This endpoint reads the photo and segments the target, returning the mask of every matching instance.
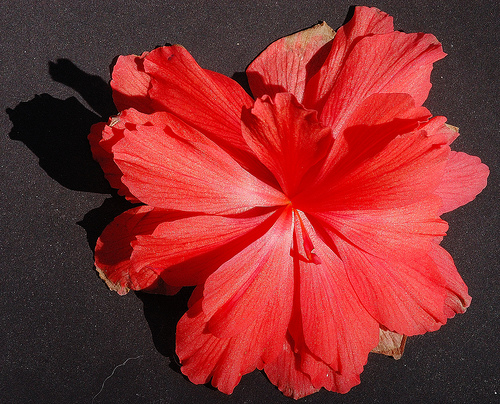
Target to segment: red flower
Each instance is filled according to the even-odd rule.
[[[196,286],[187,311],[177,326],[177,351],[184,373],[195,383],[211,383],[224,393],[231,393],[243,375],[259,367],[287,395],[299,398],[323,388],[344,393],[357,384],[370,350],[400,356],[402,336],[434,331],[471,304],[466,288],[449,255],[439,244],[448,227],[439,215],[471,201],[484,188],[489,169],[477,158],[449,149],[458,132],[421,106],[429,93],[432,63],[445,56],[434,35],[394,32],[391,17],[373,8],[357,7],[352,20],[335,33],[324,23],[272,43],[246,70],[255,101],[234,81],[220,74],[200,68],[186,50],[178,45],[159,48],[139,56],[119,57],[111,84],[120,115],[94,127],[89,137],[95,158],[100,162],[111,184],[127,199],[144,204],[119,215],[106,229],[96,244],[96,266],[111,287],[122,294],[131,289],[173,294],[182,286]]]

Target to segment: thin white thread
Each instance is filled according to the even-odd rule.
[[[92,398],[92,403],[94,403],[94,401],[99,394],[103,391],[106,381],[111,378],[114,374],[117,368],[118,368],[125,365],[129,360],[134,360],[143,357],[143,355],[139,355],[139,356],[133,358],[129,358],[125,360],[122,364],[117,365],[113,370],[111,374],[103,381],[101,388],[97,394]]]

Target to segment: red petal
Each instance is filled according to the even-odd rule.
[[[253,323],[265,316],[273,325],[271,332],[284,335],[290,318],[293,298],[293,263],[290,253],[292,245],[292,215],[291,208],[287,207],[270,230],[224,264],[206,280],[204,290],[203,311],[209,319],[209,331],[219,337],[230,337],[242,332]]]
[[[140,201],[155,207],[205,213],[237,213],[258,206],[274,206],[288,203],[282,193],[262,182],[244,170],[223,150],[200,133],[169,113],[161,112],[149,115],[142,114],[134,110],[127,110],[122,112],[119,118],[124,128],[123,135],[112,147],[115,162],[123,173],[122,181]]]
[[[267,224],[260,226],[269,218],[270,212],[256,216],[231,218],[225,217],[204,215],[185,218],[176,221],[161,223],[152,234],[139,236],[134,243],[133,265],[137,267],[147,267],[152,269],[161,276],[168,284],[182,286],[198,285],[204,282],[209,275],[227,260],[231,258],[243,249],[256,237],[255,233],[261,236],[263,231],[269,228]]]
[[[449,152],[446,141],[436,136],[428,136],[426,132],[419,131],[394,138],[384,149],[373,156],[372,151],[378,151],[378,147],[373,147],[374,142],[366,142],[367,150],[363,150],[363,145],[359,146],[353,156],[349,152],[341,163],[335,165],[328,176],[319,183],[313,183],[294,198],[293,203],[299,209],[310,212],[317,211],[389,209],[404,206],[429,197],[439,185]],[[344,142],[344,139],[360,139],[366,132],[366,128],[359,126],[348,128],[352,132],[337,140]],[[338,145],[339,151],[343,147]]]
[[[113,91],[113,99],[115,104],[119,111],[129,108],[134,108],[145,113],[152,113],[151,102],[148,95],[148,90],[150,86],[150,78],[144,69],[144,58],[149,54],[145,51],[141,56],[131,55],[119,57],[113,69],[112,80],[110,84]]]
[[[443,206],[440,213],[449,212],[471,201],[486,187],[489,170],[487,166],[481,163],[481,160],[477,157],[460,152],[451,152],[447,162],[442,180],[435,192],[443,200]]]
[[[140,235],[151,234],[159,224],[179,218],[183,214],[164,211],[145,206],[141,206],[129,210],[120,215],[110,224],[105,229],[97,242],[95,250],[95,264],[101,276],[112,290],[116,290],[120,294],[126,294],[129,289],[146,291],[162,289],[167,294],[172,294],[180,289],[170,287],[163,282],[156,272],[146,267],[138,268],[131,264],[130,258],[133,251],[132,244]]]
[[[273,362],[264,364],[264,370],[270,381],[278,387],[281,392],[286,396],[298,399],[317,392],[319,388],[314,387],[309,376],[300,369],[300,356],[293,351],[290,343],[291,337],[288,335],[284,342],[281,350],[277,358]]]
[[[431,133],[437,132],[435,126],[430,123],[435,120],[427,121],[431,116],[430,112],[424,107],[415,107],[415,103],[412,97],[406,94],[372,94],[358,106],[356,110],[342,126],[338,126],[333,134],[336,139],[329,151],[328,156],[322,164],[321,170],[315,178],[311,177],[311,185],[315,186],[333,170],[349,171],[358,164],[377,155],[397,136],[411,132],[418,128]],[[448,139],[448,134],[442,134],[443,139]]]
[[[197,301],[181,319],[177,326],[176,339],[176,352],[182,364],[181,371],[194,383],[198,384],[207,383],[212,377],[212,385],[229,395],[240,381],[241,376],[263,366],[263,358],[269,358],[273,360],[279,355],[279,351],[285,337],[285,330],[282,326],[276,327],[277,323],[282,322],[279,318],[282,313],[274,306],[275,302],[271,302],[260,315],[239,334],[230,338],[219,338],[210,333],[207,329],[207,318],[201,308],[201,301]]]
[[[331,47],[331,41],[336,34],[326,23],[322,22],[310,28],[280,39],[274,42],[251,63],[246,71],[253,95],[257,98],[266,94],[272,97],[278,92],[287,92],[293,94],[300,103],[303,98],[306,83],[321,67]]]
[[[437,265],[439,270],[445,281],[447,290],[445,304],[445,315],[449,318],[453,317],[456,313],[464,313],[471,302],[471,298],[468,294],[468,288],[460,276],[449,253],[439,245],[435,244],[429,254],[429,255]]]
[[[353,16],[350,21],[339,29],[332,42],[330,52],[326,60],[317,74],[307,83],[305,95],[304,104],[308,107],[320,110],[324,104],[335,83],[346,58],[351,51],[353,46],[363,37],[378,34],[383,34],[393,32],[393,18],[387,14],[375,8],[361,7],[356,7]]]
[[[273,101],[268,97],[258,99],[252,109],[243,114],[243,136],[261,162],[274,174],[285,194],[290,198],[295,193],[305,173],[325,155],[331,143],[330,129],[324,127],[318,123],[316,111],[304,110],[291,94],[285,93],[279,93]]]
[[[420,257],[397,258],[393,261],[376,257],[360,249],[336,235],[331,234],[335,244],[338,249],[348,274],[350,281],[363,305],[376,320],[390,330],[407,335],[414,335],[436,330],[446,322],[447,317],[443,311],[446,293],[446,284],[435,263],[426,256]]]
[[[151,86],[149,93],[154,109],[169,111],[191,126],[197,129],[222,147],[236,152],[238,149],[249,150],[241,134],[241,112],[244,107],[250,107],[253,103],[251,98],[238,83],[220,74],[202,69],[185,49],[179,45],[157,48],[147,56],[144,62],[145,71],[151,76]]]
[[[280,354],[275,361],[264,365],[264,369],[271,382],[276,385],[285,395],[297,399],[313,393],[323,387],[328,390],[342,393],[346,393],[354,386],[360,383],[360,379],[358,374],[340,374],[321,361],[311,355],[307,348],[298,351],[292,348],[293,341],[289,334],[281,350]]]
[[[304,223],[315,247],[315,253],[321,261],[320,265],[300,260],[300,307],[302,320],[304,340],[307,347],[314,355],[336,371],[347,374],[360,374],[367,359],[368,354],[378,343],[379,327],[377,322],[372,318],[361,304],[346,274],[343,263],[336,255],[317,235],[309,223],[305,221]]]
[[[390,258],[398,257],[405,258],[426,255],[433,247],[435,238],[445,235],[448,227],[446,222],[440,219],[437,213],[441,205],[440,199],[436,197],[431,197],[420,202],[399,208],[384,210],[366,210],[330,212],[321,212],[314,215],[325,222],[340,235],[362,250],[380,258]]]
[[[109,182],[112,187],[118,190],[118,194],[124,196],[130,201],[134,203],[140,202],[130,192],[128,188],[121,181],[123,173],[113,159],[113,155],[111,149],[114,144],[123,137],[123,128],[113,128],[114,124],[117,122],[116,117],[111,117],[107,125],[103,122],[95,124],[91,127],[91,131],[88,137],[93,157],[100,165],[103,170],[105,177]]]
[[[312,355],[307,351],[301,353],[303,358],[301,362],[301,367],[303,371],[307,373],[310,377],[314,386],[318,388],[324,387],[325,389],[343,394],[349,392],[351,388],[359,384],[360,384],[360,377],[358,373],[340,373],[335,371],[329,366],[322,361]]]
[[[417,105],[421,105],[427,97],[431,87],[430,78],[432,63],[444,57],[440,44],[435,37],[429,34],[407,34],[399,32],[395,32],[387,34],[370,36],[360,39],[346,58],[339,74],[321,112],[321,121],[328,126],[335,127],[340,124],[351,115],[362,101],[372,94],[377,93],[407,93],[413,97]]]

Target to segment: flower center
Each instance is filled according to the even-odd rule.
[[[296,238],[297,248],[297,252],[306,260],[311,263],[320,264],[321,261],[314,251],[314,245],[301,217],[301,212],[294,208],[293,207],[294,219],[294,230]]]

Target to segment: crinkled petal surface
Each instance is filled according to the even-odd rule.
[[[113,68],[112,79],[110,83],[113,93],[113,100],[119,111],[130,108],[133,108],[145,113],[154,113],[148,93],[151,79],[144,69],[144,59],[150,52],[144,52],[141,56],[131,55],[118,57],[117,61]]]
[[[146,116],[134,110],[125,110],[118,117],[124,128],[121,138],[112,145],[111,150],[115,163],[123,174],[121,181],[139,201],[155,207],[209,213],[237,213],[258,206],[273,206],[285,204],[287,200],[281,192],[257,179],[246,171],[228,154],[218,146],[200,133],[169,113],[160,112]]]
[[[275,41],[250,64],[246,71],[252,92],[255,97],[261,97],[265,95],[273,96],[281,92],[287,92],[294,95],[298,101],[302,102],[307,81],[321,68],[331,48],[331,41],[336,33],[324,22],[307,29]]]
[[[207,383],[212,377],[212,384],[224,392],[230,393],[243,375],[276,359],[279,354],[291,314],[293,294],[293,263],[290,254],[292,232],[291,221],[291,208],[285,208],[271,229],[241,252],[223,265],[206,280],[201,300],[193,305],[180,321],[177,328],[177,352],[182,364],[182,371],[195,383]]]
[[[179,288],[167,286],[155,271],[146,266],[140,267],[134,266],[131,261],[133,250],[132,244],[137,238],[153,232],[160,224],[183,217],[185,214],[177,212],[170,212],[146,206],[141,206],[129,210],[120,215],[110,224],[106,228],[98,239],[95,250],[95,264],[101,276],[112,290],[116,290],[120,294],[126,294],[129,289],[162,292],[168,294],[174,294]]]
[[[443,204],[441,209],[441,213],[449,212],[472,201],[486,186],[489,169],[478,157],[469,155],[461,152],[451,152],[446,164],[445,171],[440,184],[436,190],[435,193],[442,198]]]

